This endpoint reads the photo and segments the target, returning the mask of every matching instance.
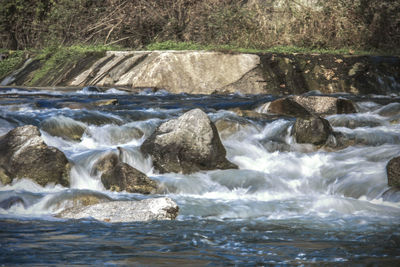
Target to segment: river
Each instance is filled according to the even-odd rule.
[[[63,151],[72,164],[70,189],[55,184],[43,187],[27,179],[16,179],[9,185],[0,185],[0,201],[15,196],[24,201],[5,209],[0,209],[0,265],[136,265],[140,266],[176,264],[184,265],[317,265],[400,265],[400,191],[388,188],[385,165],[391,158],[400,155],[400,109],[396,109],[400,98],[395,96],[364,96],[340,95],[355,100],[358,113],[327,116],[335,129],[351,137],[354,142],[352,146],[337,150],[317,149],[309,145],[297,144],[290,135],[293,119],[284,117],[241,118],[229,109],[236,108],[254,108],[275,98],[270,95],[204,95],[170,94],[165,91],[132,93],[111,89],[104,92],[93,92],[87,88],[68,91],[0,88],[0,136],[16,127],[29,124],[42,127],[45,121],[55,119],[63,125],[78,124],[86,129],[80,140],[70,140],[52,135],[41,129],[42,136],[47,144]],[[169,196],[180,206],[179,216],[173,221],[122,223],[99,222],[89,218],[78,220],[62,219],[54,216],[69,204],[69,196],[80,193],[99,194],[115,200],[135,200],[154,196],[106,191],[99,178],[91,174],[91,168],[96,160],[110,151],[117,151],[118,147],[123,148],[123,160],[160,183],[160,191],[156,196]],[[237,122],[235,130],[226,129],[220,132],[221,140],[227,151],[227,158],[240,169],[207,171],[186,175],[173,173],[159,174],[154,170],[150,159],[141,154],[139,147],[158,125],[193,108],[202,108],[214,122],[223,119]],[[116,99],[119,105],[94,105],[99,101]],[[145,135],[138,137],[132,134],[132,129],[140,129]],[[393,110],[389,117],[380,115],[383,109]]]

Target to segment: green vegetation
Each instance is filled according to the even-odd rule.
[[[51,77],[56,77],[56,71],[60,76],[68,72],[68,70],[72,68],[74,64],[84,57],[84,55],[91,54],[96,55],[96,57],[103,56],[106,51],[111,50],[120,50],[120,47],[110,46],[102,46],[104,45],[94,46],[75,45],[68,47],[58,47],[52,46],[38,51],[34,59],[39,60],[43,62],[43,66],[37,71],[32,79],[29,84],[32,85],[38,84],[38,83]]]
[[[324,52],[353,51],[387,51],[391,54],[398,54],[400,49],[400,29],[398,19],[400,15],[400,2],[391,0],[361,0],[353,1],[333,0],[329,1],[317,0],[310,1],[272,0],[268,1],[262,0],[199,0],[106,0],[102,1],[86,0],[3,0],[0,6],[0,47],[13,50],[20,49],[41,49],[51,46],[70,46],[78,44],[89,45],[118,45],[123,48],[136,49],[173,49],[177,50],[205,48],[230,51],[247,51],[307,52],[311,51]]]
[[[285,46],[277,46],[266,49],[249,48],[237,47],[230,45],[203,45],[190,42],[184,42],[167,41],[163,42],[158,42],[150,44],[145,47],[145,50],[151,50],[149,51],[160,50],[198,50],[217,51],[229,53],[239,52],[240,53],[268,53],[291,54],[297,53],[306,54],[326,54],[355,55],[390,55],[393,51],[375,50],[354,50],[350,48],[332,49],[321,49],[305,47]]]
[[[22,65],[25,59],[25,51],[10,51],[6,50],[2,49],[4,50],[0,50],[0,54],[2,54],[7,57],[6,58],[0,61],[0,79],[4,78],[5,77],[20,66]]]

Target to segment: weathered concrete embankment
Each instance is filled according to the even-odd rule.
[[[331,93],[346,92],[356,94],[385,94],[398,93],[400,89],[400,57],[394,57],[315,54],[280,54],[272,53],[260,54],[228,53],[205,51],[109,51],[105,53],[88,53],[75,63],[61,64],[55,69],[48,69],[41,79],[33,79],[38,72],[43,72],[45,60],[28,59],[23,66],[1,81],[2,86],[85,86],[92,85],[102,87],[118,87],[133,91],[144,88],[164,89],[173,93],[224,93],[239,92],[247,94],[300,94],[310,91],[317,90],[327,94]]]

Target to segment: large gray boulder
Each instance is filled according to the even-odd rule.
[[[253,54],[231,54],[209,51],[153,51],[146,58],[125,74],[119,78],[115,85],[120,86],[128,86],[134,88],[163,88],[172,93],[202,93],[209,94],[215,92],[233,92],[239,91],[250,93],[263,93],[265,89],[265,82],[258,82],[265,80],[259,67],[260,63],[260,57]]]
[[[165,197],[160,198],[155,198],[138,201],[116,201],[100,203],[93,205],[81,207],[75,207],[67,209],[58,214],[57,217],[68,218],[72,219],[91,218],[101,221],[110,222],[128,222],[141,221],[164,220],[172,220],[177,217],[179,209],[176,203],[172,199]]]
[[[4,136],[0,138],[0,171],[2,168],[2,182],[7,181],[11,182],[14,178],[30,178],[40,185],[44,186],[50,183],[60,184],[64,186],[69,186],[69,175],[70,165],[65,155],[61,151],[54,147],[47,146],[41,136],[39,129],[34,126],[28,125],[13,129]]]
[[[308,118],[297,118],[295,123],[292,129],[292,133],[294,136],[297,143],[307,143],[312,144],[318,146],[324,145],[327,141],[330,135],[333,135],[333,131],[328,121],[319,117],[313,116]]]
[[[389,161],[386,167],[387,172],[388,184],[390,186],[400,188],[400,157],[395,157]]]
[[[101,172],[101,180],[105,188],[109,190],[118,192],[122,191],[126,191],[132,193],[136,193],[147,194],[154,193],[157,189],[157,183],[149,178],[143,173],[128,164],[121,161],[119,156],[114,153],[109,153],[97,160],[92,169],[92,175],[97,175]]]
[[[216,127],[202,110],[198,109],[194,109],[187,112],[178,118],[166,122],[160,125],[149,138],[145,141],[141,147],[143,153],[151,155],[154,166],[160,173],[179,172],[187,174],[203,170],[226,169],[236,168],[238,167],[226,159],[226,151],[220,140]]]

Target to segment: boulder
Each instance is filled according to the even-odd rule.
[[[172,93],[185,93],[208,94],[215,92],[228,92],[232,93],[239,91],[253,94],[265,92],[265,84],[260,66],[260,57],[254,54],[230,54],[211,51],[153,51],[118,79],[114,85],[118,86],[136,88],[163,88]]]
[[[142,152],[151,156],[154,166],[160,173],[175,172],[179,172],[187,174],[203,170],[226,169],[236,168],[238,167],[226,159],[226,151],[220,140],[218,132],[213,122],[211,122],[206,113],[199,109],[194,109],[187,112],[178,118],[166,122],[160,125],[148,139],[147,138],[141,147]]]
[[[99,174],[100,173],[102,173],[112,169],[117,165],[119,161],[119,157],[117,154],[113,153],[109,153],[101,157],[97,160],[93,166],[91,171],[91,175],[95,176]]]
[[[392,187],[400,188],[400,157],[394,157],[396,158],[392,158],[388,163],[386,167],[388,181],[388,185]]]
[[[69,186],[69,172],[70,166],[66,157],[61,151],[56,148],[47,146],[41,136],[39,129],[34,126],[28,125],[13,129],[4,136],[0,138],[0,169],[3,169],[6,176],[10,178],[10,182],[15,178],[30,178],[40,185],[44,186],[50,183],[60,184],[64,186]]]
[[[356,113],[355,107],[351,101],[346,99],[334,97],[326,96],[294,96],[292,101],[294,101],[302,106],[309,112],[316,115],[321,116],[337,114],[343,114]]]
[[[155,192],[157,188],[157,183],[149,178],[143,173],[129,165],[127,163],[119,162],[115,167],[104,172],[101,176],[101,180],[103,184],[106,189],[119,192],[120,191],[125,191],[133,193],[149,194]]]
[[[76,121],[70,118],[62,116],[55,116],[57,117],[52,117],[45,120],[41,122],[40,127],[43,130],[47,132],[51,135],[61,137],[68,140],[73,140],[77,141],[80,140],[86,129],[86,125],[84,123]]]
[[[353,104],[350,100],[340,98],[324,96],[295,96],[278,99],[267,103],[258,108],[258,111],[262,113],[271,113],[288,116],[305,118],[311,115],[323,116],[326,115],[341,114],[356,113],[356,110]]]
[[[319,146],[325,144],[329,136],[333,134],[333,130],[328,121],[319,117],[313,116],[308,118],[302,119],[304,118],[297,118],[295,123],[292,129],[292,133],[294,136],[297,143],[307,143]]]
[[[109,153],[100,158],[94,165],[91,172],[92,175],[97,175],[101,172],[101,180],[103,184],[106,189],[119,192],[120,191],[126,191],[131,193],[135,193],[148,194],[155,192],[157,188],[157,183],[149,178],[143,173],[129,165],[125,163],[121,162],[120,157],[114,153]]]
[[[292,97],[288,97],[286,98],[282,98],[269,102],[258,108],[259,113],[271,113],[275,114],[280,115],[305,118],[311,116],[312,114],[301,105],[295,101]]]
[[[169,198],[165,197],[161,198],[146,199],[141,201],[116,201],[101,203],[84,207],[75,207],[67,209],[58,214],[57,217],[67,218],[71,219],[92,218],[100,221],[111,222],[111,223],[118,222],[152,221],[153,220],[172,220],[177,217],[179,209],[176,203]]]

